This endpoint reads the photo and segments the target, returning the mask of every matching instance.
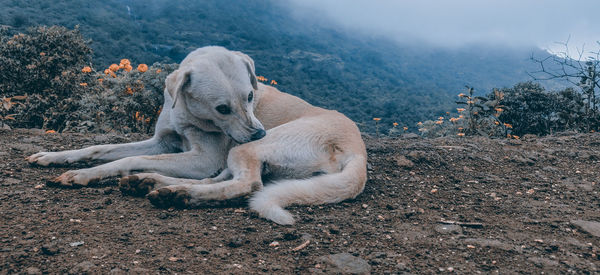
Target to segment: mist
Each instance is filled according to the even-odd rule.
[[[383,36],[405,44],[426,43],[434,46],[455,48],[476,44],[516,47],[537,47],[554,51],[564,50],[564,46],[557,44],[569,41],[569,47],[574,50],[581,49],[585,45],[585,51],[598,49],[600,37],[600,21],[597,16],[600,9],[600,0],[578,0],[574,1],[554,0],[454,0],[450,1],[440,0],[424,0],[420,1],[394,0],[290,0],[292,13],[296,16],[320,20],[324,24],[329,23],[345,30],[371,36]]]

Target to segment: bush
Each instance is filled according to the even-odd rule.
[[[134,132],[152,133],[164,100],[163,94],[165,80],[168,74],[177,69],[177,64],[166,64],[155,63],[145,73],[134,69],[129,72],[122,70],[116,73],[114,77],[100,73],[96,73],[96,79],[88,92],[78,101],[79,110],[77,116],[69,122],[64,131],[77,132],[119,132],[123,133]]]
[[[557,92],[547,92],[537,83],[528,82],[516,84],[513,88],[503,89],[504,97],[502,104],[506,106],[506,110],[498,119],[513,125],[513,133],[517,135],[531,134],[540,135],[545,135],[557,132],[570,130],[579,131],[583,131],[598,130],[598,125],[599,117],[597,112],[586,113],[584,100],[582,94],[570,88]]]
[[[81,68],[90,63],[92,51],[77,29],[69,30],[60,26],[31,28],[27,34],[20,33],[10,37],[6,29],[0,30],[0,94],[3,98],[3,106],[0,110],[3,117],[11,126],[20,127],[59,128],[64,115],[57,115],[57,113],[66,114],[73,109],[73,103],[84,90],[80,84],[88,80],[89,76],[80,72]],[[13,99],[20,99],[19,103],[12,100]]]
[[[123,59],[114,71],[109,70],[95,71],[91,66],[91,50],[77,29],[71,30],[55,26],[30,29],[27,34],[8,35],[6,29],[2,30],[0,49],[0,95],[2,99],[0,106],[0,126],[5,127],[41,128],[61,132],[65,131],[76,132],[151,132],[158,116],[163,102],[164,81],[167,75],[177,68],[176,64],[165,65],[156,63],[149,68],[134,69],[127,59]]]

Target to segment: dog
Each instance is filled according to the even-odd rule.
[[[366,149],[359,130],[354,122],[339,112],[313,106],[299,98],[258,82],[255,73],[254,61],[245,54],[220,47],[208,46],[192,51],[182,62],[179,68],[167,77],[164,94],[165,102],[156,124],[154,137],[145,141],[123,144],[98,145],[76,150],[37,153],[26,158],[29,163],[43,166],[93,160],[109,162],[92,168],[67,171],[53,181],[64,186],[84,186],[107,177],[122,176],[119,183],[122,192],[132,195],[146,195],[154,205],[165,207],[175,206],[184,207],[193,206],[209,200],[224,200],[251,194],[249,206],[262,217],[282,225],[294,224],[294,218],[284,207],[294,204],[314,205],[339,202],[356,196],[362,192],[366,183]],[[272,180],[270,184],[262,185],[265,176]]]

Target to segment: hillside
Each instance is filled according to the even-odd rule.
[[[416,122],[436,117],[454,109],[453,99],[468,84],[485,94],[495,87],[511,86],[518,82],[529,80],[526,72],[538,69],[528,58],[532,52],[539,56],[546,54],[538,49],[516,49],[478,45],[455,50],[431,48],[425,45],[414,45],[409,41],[402,45],[379,37],[360,37],[348,31],[337,29],[323,20],[294,16],[285,2],[261,0],[251,1],[171,1],[161,0],[143,1],[135,0],[79,1],[75,0],[53,1],[34,0],[28,1],[0,0],[0,24],[8,27],[10,32],[16,33],[34,25],[62,25],[70,28],[79,27],[84,36],[91,39],[95,67],[101,69],[123,58],[129,58],[135,63],[178,62],[191,50],[203,45],[220,45],[245,52],[255,59],[258,73],[278,82],[281,89],[301,97],[316,105],[339,110],[361,124],[363,130],[373,129],[372,117],[381,117],[383,129],[395,121],[414,130]]]
[[[123,196],[116,186],[117,178],[107,179],[90,188],[62,189],[45,185],[46,181],[70,168],[64,167],[37,167],[28,165],[22,158],[41,150],[64,150],[93,144],[123,142],[144,139],[143,135],[45,134],[39,130],[18,130],[0,131],[0,155],[7,161],[0,163],[0,194],[0,269],[3,273],[56,274],[103,274],[208,273],[249,274],[334,273],[341,268],[352,268],[377,274],[396,273],[428,274],[452,271],[463,273],[598,273],[600,227],[598,169],[600,154],[600,134],[566,134],[541,138],[527,136],[520,140],[473,138],[422,139],[418,138],[381,139],[365,137],[369,156],[369,179],[363,193],[355,199],[332,205],[289,207],[298,220],[294,226],[280,226],[260,218],[248,209],[244,199],[217,206],[197,209],[156,209],[144,198]],[[90,164],[77,164],[81,168]]]

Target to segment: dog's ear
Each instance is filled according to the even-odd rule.
[[[191,71],[189,70],[184,71],[180,70],[177,70],[168,75],[166,82],[166,86],[167,90],[173,101],[172,108],[174,107],[180,94],[186,87],[190,85],[191,81]]]
[[[256,90],[258,89],[257,82],[257,78],[256,78],[254,62],[249,56],[243,53],[238,51],[234,51],[233,53],[241,57],[245,64],[248,72],[251,83],[254,89]]]

